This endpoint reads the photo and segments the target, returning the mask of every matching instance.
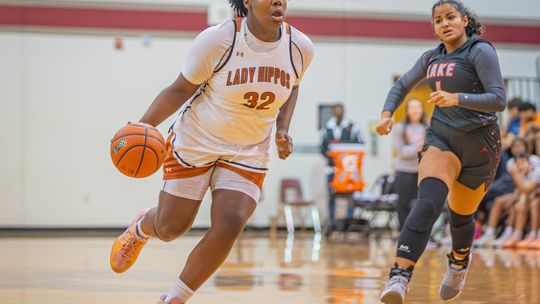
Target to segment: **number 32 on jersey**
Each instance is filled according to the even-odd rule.
[[[271,92],[265,92],[261,94],[254,92],[247,92],[244,96],[245,103],[243,103],[243,105],[249,108],[255,109],[258,110],[266,110],[270,109],[269,105],[271,105],[275,100],[275,94]]]

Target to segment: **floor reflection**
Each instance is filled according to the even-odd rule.
[[[344,304],[361,303],[378,303],[377,299],[395,252],[394,243],[391,239],[359,239],[357,243],[343,242],[328,243],[321,236],[313,234],[268,238],[266,234],[258,235],[245,235],[239,240],[221,269],[201,289],[189,304],[216,303],[277,303],[281,304],[322,303]],[[201,236],[189,236],[168,244],[151,242],[133,269],[122,275],[113,274],[108,268],[108,252],[112,239],[108,238],[78,239],[0,239],[0,303],[5,304],[35,303],[36,298],[41,303],[100,303],[154,303],[157,296],[169,289],[191,249]],[[540,303],[540,251],[475,250],[473,254],[473,260],[466,288],[457,303]],[[438,296],[438,286],[445,270],[445,255],[447,248],[427,251],[416,268],[407,303],[440,303]]]

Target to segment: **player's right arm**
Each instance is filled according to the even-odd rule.
[[[399,79],[393,86],[388,95],[385,102],[379,123],[376,127],[376,132],[380,135],[385,135],[390,132],[393,124],[392,117],[394,112],[401,104],[406,95],[425,77],[429,58],[431,51],[427,51],[417,61],[414,66],[401,77]]]
[[[199,86],[191,83],[181,74],[172,84],[161,91],[139,121],[141,122],[149,124],[153,126],[157,126],[180,108],[189,98],[195,94]]]
[[[180,75],[172,84],[167,87],[158,95],[140,120],[140,121],[154,126],[158,125],[174,113],[188,100],[192,97],[203,83],[212,77],[215,69],[220,63],[224,56],[231,46],[234,35],[234,24],[229,21],[222,24],[208,28],[199,34],[195,39],[189,52],[184,66]]]

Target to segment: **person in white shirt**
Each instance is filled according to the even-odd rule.
[[[134,264],[142,248],[150,237],[171,242],[191,228],[205,192],[210,188],[212,192],[211,227],[199,244],[192,251],[180,276],[168,294],[161,297],[158,303],[184,304],[193,294],[221,265],[256,207],[267,168],[272,128],[276,125],[275,140],[280,159],[286,159],[293,151],[292,139],[288,134],[290,121],[296,104],[301,80],[313,57],[313,44],[307,36],[284,22],[287,6],[287,0],[229,0],[237,16],[246,18],[230,21],[207,29],[197,36],[179,78],[159,94],[140,121],[155,126],[178,110],[177,118],[170,130],[164,167],[164,180],[158,206],[141,212],[126,231],[115,241],[111,253],[111,268],[121,274]]]
[[[500,195],[494,198],[493,204],[489,209],[488,224],[483,234],[479,239],[475,241],[475,246],[480,247],[500,247],[508,240],[515,236],[519,238],[519,231],[518,235],[514,235],[514,231],[515,211],[513,207],[519,199],[519,189],[514,189],[516,184],[514,176],[509,173],[515,171],[516,165],[516,156],[527,153],[528,149],[528,144],[523,138],[516,138],[510,148],[511,158],[506,161],[505,167],[508,177],[503,180],[497,185],[493,185],[491,189],[496,191],[495,187],[501,187],[514,190],[510,192]],[[528,155],[528,163],[535,172],[540,166],[540,159],[537,155]],[[503,233],[496,240],[496,229],[501,219],[504,215],[508,215]],[[511,188],[503,184],[511,184]]]
[[[526,153],[522,153],[514,156],[514,165],[509,168],[509,172],[513,179],[516,185],[516,191],[518,199],[514,207],[515,217],[514,227],[512,236],[502,244],[502,248],[512,248],[516,247],[526,249],[528,248],[530,244],[536,241],[536,235],[539,228],[538,213],[538,191],[540,184],[540,167],[533,165],[530,160],[530,156]],[[526,238],[522,241],[523,234],[527,221],[529,211],[535,211],[531,213],[530,231]]]

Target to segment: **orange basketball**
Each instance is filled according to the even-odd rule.
[[[123,127],[116,133],[111,141],[110,151],[111,159],[118,170],[122,173],[130,177],[141,178],[149,176],[156,172],[162,165],[164,161],[165,151],[165,145],[164,138],[156,128],[148,124],[139,123],[131,123]]]

